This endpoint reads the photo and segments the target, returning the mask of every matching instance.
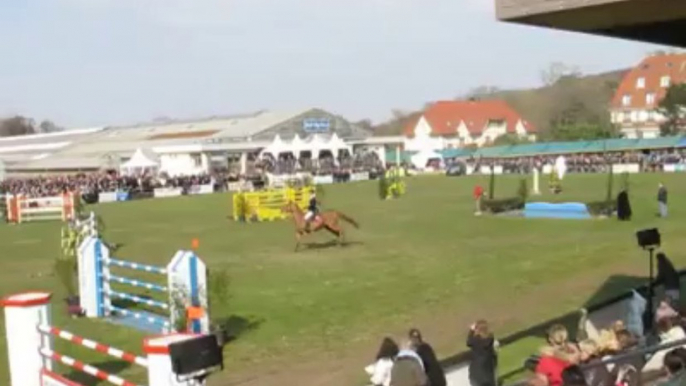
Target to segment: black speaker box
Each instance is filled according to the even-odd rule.
[[[177,375],[187,375],[195,373],[218,366],[223,368],[223,353],[217,342],[215,335],[205,335],[195,338],[175,343],[169,346],[170,357],[172,362],[172,370]]]
[[[661,242],[661,236],[657,228],[653,228],[651,229],[647,229],[639,231],[636,234],[637,239],[639,246],[643,248],[650,247],[655,247],[660,246]]]

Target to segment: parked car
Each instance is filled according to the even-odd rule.
[[[446,172],[446,176],[461,176],[466,175],[467,168],[465,164],[461,162],[457,162],[447,167]]]

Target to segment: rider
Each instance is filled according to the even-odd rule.
[[[305,216],[306,226],[305,228],[308,233],[310,230],[310,226],[311,222],[315,219],[319,212],[318,203],[316,196],[316,194],[313,190],[309,199],[308,210]]]

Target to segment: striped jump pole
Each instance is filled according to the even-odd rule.
[[[99,369],[91,365],[89,365],[65,355],[60,354],[46,348],[42,348],[39,352],[41,355],[51,360],[56,361],[101,380],[105,381],[118,386],[140,386]]]
[[[49,334],[79,345],[115,358],[145,367],[148,367],[147,359],[115,348],[77,335],[53,326],[44,325],[40,325],[36,328],[43,334]]]
[[[158,333],[173,332],[177,319],[184,316],[186,305],[199,304],[207,310],[207,268],[200,258],[190,251],[178,251],[167,266],[158,266],[130,261],[112,257],[106,244],[97,237],[88,237],[83,240],[77,252],[78,257],[80,305],[88,317],[110,318],[115,321],[146,331]],[[162,275],[164,282],[158,283],[136,279],[113,273],[112,268],[128,269],[153,274]],[[126,286],[153,291],[163,295],[163,299],[154,299],[122,290],[120,286]],[[191,331],[197,333],[209,333],[209,319],[206,312],[202,321],[193,322]],[[135,310],[126,308],[123,303],[117,304],[116,300],[126,301],[158,309],[155,313],[146,310]],[[113,283],[118,285],[116,289],[111,288]]]
[[[82,386],[53,371],[53,363],[60,363],[101,380],[117,386],[139,386],[139,383],[130,382],[116,375],[108,373],[96,367],[57,352],[53,348],[53,338],[56,337],[118,359],[147,368],[147,386],[201,386],[205,384],[192,381],[179,381],[173,371],[168,347],[174,343],[194,338],[189,334],[174,334],[145,339],[143,345],[145,358],[74,334],[50,325],[51,313],[50,299],[52,294],[45,292],[31,292],[10,296],[1,300],[0,304],[4,308],[10,377],[9,386]]]

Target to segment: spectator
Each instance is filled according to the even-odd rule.
[[[563,370],[562,375],[562,381],[564,386],[592,386],[588,384],[584,373],[578,365],[574,365],[570,366]]]
[[[365,370],[370,376],[371,383],[375,386],[389,386],[391,383],[391,371],[395,359],[399,351],[397,344],[390,338],[387,337],[383,339],[383,340],[376,357],[375,363],[366,367]]]
[[[421,359],[415,351],[416,348],[412,342],[409,340],[404,343],[403,348],[398,354],[397,358],[391,370],[391,377],[390,386],[428,386],[429,384],[423,366]]]
[[[559,324],[557,324],[550,327],[547,338],[548,345],[541,349],[541,354],[544,356],[553,356],[563,360],[569,363],[578,363],[580,358],[580,354],[577,346],[568,341],[568,333],[566,328]]]
[[[485,320],[480,320],[471,326],[467,340],[467,345],[471,350],[471,360],[469,366],[469,379],[472,386],[497,386],[496,378],[497,358],[496,348],[498,344],[490,330],[488,324]]]
[[[428,379],[431,386],[446,386],[447,382],[442,368],[431,345],[423,341],[421,333],[418,329],[411,329],[409,333],[409,337],[415,346],[417,353],[421,359]]]
[[[659,212],[659,216],[665,218],[663,217],[667,217],[668,209],[667,210],[668,193],[666,187],[661,183],[660,182],[659,186],[657,198],[658,202]]]
[[[611,375],[606,366],[593,366],[583,371],[583,375],[585,379],[585,383],[589,386],[612,386],[613,380]],[[595,360],[600,359],[599,351],[596,342],[590,339],[587,339],[579,342],[580,356],[580,362],[583,364],[587,364]],[[563,373],[563,382],[565,386],[569,383],[565,379],[565,371],[570,370],[567,368]],[[578,369],[578,366],[572,366],[572,368]]]
[[[685,361],[686,355],[686,349],[682,348],[677,348],[667,353],[664,358],[664,367],[668,374],[668,380],[660,384],[660,386],[679,386],[686,385],[686,365]]]
[[[664,344],[677,341],[686,338],[684,331],[679,325],[675,324],[674,315],[677,313],[673,310],[669,310],[661,304],[662,312],[656,312],[656,316],[658,317],[657,326],[659,338],[659,344]],[[668,350],[662,350],[655,353],[648,361],[643,368],[642,373],[660,370],[662,368],[663,362]]]
[[[661,252],[656,255],[657,261],[657,275],[655,283],[657,285],[662,284],[664,288],[665,297],[669,299],[675,306],[679,304],[680,294],[680,278],[678,273],[674,266],[664,253]]]

